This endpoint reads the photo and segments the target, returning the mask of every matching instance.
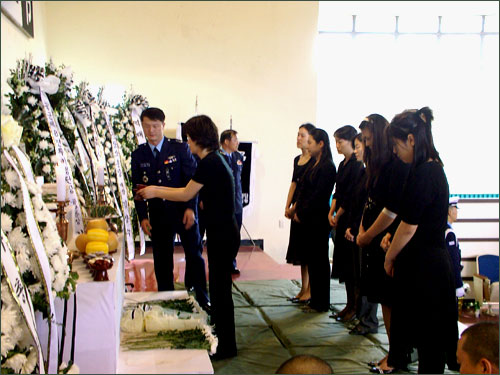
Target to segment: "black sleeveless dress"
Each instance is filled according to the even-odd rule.
[[[302,225],[291,219],[289,242],[286,258],[287,263],[290,263],[294,265],[301,265],[304,261],[304,248],[303,241],[304,235],[301,233],[303,232]],[[295,156],[292,181],[297,184],[292,200],[292,206],[296,201],[300,183],[305,171],[310,164],[314,162],[314,158],[311,157],[307,163],[303,165],[298,164],[301,155]]]

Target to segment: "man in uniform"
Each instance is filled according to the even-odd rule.
[[[185,254],[186,262],[185,284],[187,289],[193,287],[196,294],[196,298],[202,308],[209,311],[210,305],[207,292],[206,281],[205,262],[202,256],[202,249],[196,216],[196,210],[197,198],[187,202],[171,202],[156,198],[145,201],[135,200],[135,204],[141,226],[145,233],[149,235],[152,241],[155,273],[158,285],[158,291],[174,290],[173,269],[173,249],[175,234],[179,233]],[[142,111],[141,120],[144,132],[148,142],[139,146],[132,154],[132,172],[133,190],[139,189],[141,185],[155,185],[173,187],[185,187],[196,170],[196,162],[186,143],[179,141],[165,138],[163,134],[165,123],[165,115],[161,109],[152,107]]]
[[[243,207],[242,202],[242,193],[241,176],[244,160],[242,155],[238,150],[239,142],[237,136],[237,132],[234,130],[226,130],[221,133],[220,140],[221,148],[220,152],[224,155],[233,174],[235,187],[235,215],[239,230],[241,230],[242,222],[242,211]],[[233,263],[232,274],[240,274],[240,271],[237,267],[236,256],[234,257]],[[239,248],[239,242],[237,251]]]

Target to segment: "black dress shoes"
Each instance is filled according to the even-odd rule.
[[[232,275],[239,275],[241,273],[239,269],[235,267],[235,268],[232,269],[231,272]]]
[[[237,351],[222,351],[218,350],[215,354],[209,356],[212,361],[216,361],[234,357],[237,355]]]

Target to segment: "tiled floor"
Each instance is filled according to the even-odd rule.
[[[287,264],[279,264],[273,259],[258,247],[248,246],[242,246],[237,256],[237,265],[242,274],[233,276],[233,280],[243,281],[252,280],[259,280],[300,279],[300,267]],[[151,248],[147,248],[146,254],[139,256],[137,255],[135,259],[125,264],[125,276],[126,282],[134,284],[133,291],[157,291],[156,279],[154,273],[154,266]],[[176,282],[184,283],[185,260],[182,247],[176,246],[174,250],[174,277]],[[207,273],[208,278],[208,267],[206,249],[202,252],[206,263]]]

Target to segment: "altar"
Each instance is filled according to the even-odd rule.
[[[77,305],[74,353],[74,362],[79,368],[81,373],[91,374],[162,373],[190,374],[195,373],[210,374],[214,372],[207,350],[184,349],[180,350],[160,349],[142,351],[124,350],[120,347],[120,323],[123,306],[130,303],[135,303],[158,299],[166,300],[188,298],[187,291],[144,292],[125,293],[124,276],[124,267],[123,236],[119,234],[119,246],[117,252],[112,254],[114,265],[108,272],[109,281],[94,281],[82,258],[78,258],[73,261],[73,270],[79,274],[76,291]],[[74,294],[67,302],[66,334],[62,361],[68,363],[71,357],[71,345],[73,326]],[[37,325],[42,345],[46,347],[48,333],[46,322],[42,321],[41,314],[37,314]],[[55,306],[60,338],[62,329],[64,301],[56,297]],[[68,249],[75,249],[74,240],[68,243]]]
[[[117,369],[117,361],[120,338],[120,321],[125,287],[124,282],[124,265],[123,236],[120,234],[118,251],[112,254],[114,261],[113,267],[107,271],[108,273],[109,281],[94,281],[82,258],[78,258],[73,261],[73,271],[78,272],[79,276],[76,289],[76,322],[74,352],[74,361],[79,368],[81,373],[96,374],[115,374]],[[63,361],[67,363],[71,357],[71,345],[73,329],[74,293],[67,303],[66,335],[64,344]],[[61,338],[63,318],[64,301],[56,297],[55,305],[59,334]],[[47,325],[42,322],[41,314],[37,314],[37,325],[41,343],[46,347],[47,333]],[[76,249],[74,242],[70,240],[68,244],[68,249]]]

